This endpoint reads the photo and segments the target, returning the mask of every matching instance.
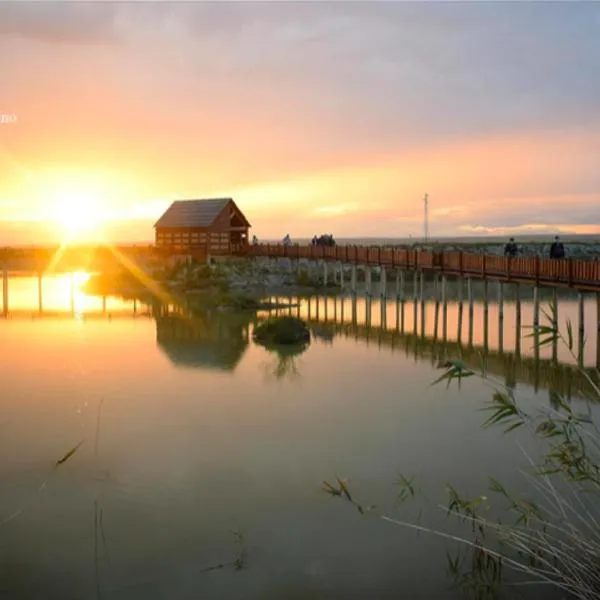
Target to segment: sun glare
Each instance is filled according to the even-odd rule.
[[[68,239],[79,239],[88,237],[99,233],[101,224],[101,214],[99,200],[92,195],[84,193],[71,193],[63,193],[57,200],[56,205],[56,218],[62,228],[63,235]]]

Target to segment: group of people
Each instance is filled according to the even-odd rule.
[[[549,254],[551,259],[564,259],[566,255],[564,245],[561,240],[559,236],[555,236],[553,243],[551,245]],[[504,251],[504,255],[513,257],[518,255],[519,249],[513,237],[511,237],[509,241],[505,246]]]
[[[332,234],[323,234],[319,236],[315,235],[312,239],[311,245],[316,246],[325,246],[332,247],[336,245],[335,241]]]

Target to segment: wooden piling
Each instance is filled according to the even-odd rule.
[[[418,283],[419,273],[415,270],[413,278],[413,329],[416,335],[417,330],[418,314]]]
[[[557,288],[552,288],[552,303],[550,309],[552,320],[551,324],[555,334],[552,340],[552,361],[556,363],[558,360],[558,340],[559,322],[559,318],[558,295]]]
[[[372,294],[372,270],[371,266],[366,266],[365,269],[365,287],[366,295],[369,299],[370,298]]]
[[[538,327],[540,323],[540,309],[539,290],[539,286],[534,286],[533,291],[533,323],[534,327]]]
[[[424,291],[424,283],[425,275],[424,271],[421,271],[420,278],[420,305],[421,337],[425,338],[426,320],[426,309]]]
[[[380,296],[383,302],[387,297],[387,274],[386,267],[382,266],[380,269]]]
[[[380,300],[380,326],[383,331],[387,330],[387,303],[385,299]]]
[[[434,341],[437,341],[438,337],[439,314],[440,303],[439,302],[438,298],[435,299],[434,310],[434,318],[433,333],[433,337]]]
[[[6,266],[4,266],[3,271],[3,314],[6,318],[8,316],[9,306],[9,291],[8,274],[8,270]]]
[[[596,340],[596,369],[600,370],[600,293],[596,293],[596,327],[597,331]]]
[[[38,310],[39,314],[43,314],[43,272],[39,270],[37,280],[38,278],[37,284],[38,282]]]
[[[461,344],[462,340],[463,308],[464,310],[463,293],[464,295],[463,284],[463,279],[459,277],[457,281],[458,289],[458,313],[457,336],[457,340],[459,345]]]
[[[472,280],[469,276],[467,279],[467,289],[468,311],[468,343],[469,347],[473,347],[474,327],[474,303],[472,283]]]
[[[467,277],[467,296],[469,316],[469,320],[472,320],[473,317],[474,307],[473,286],[471,277]]]
[[[357,269],[356,265],[352,265],[351,274],[351,292],[356,298],[357,290]]]
[[[442,331],[443,338],[446,342],[448,335],[448,316],[447,287],[447,277],[444,275],[442,275],[441,284],[442,306],[443,313],[442,316]]]
[[[578,295],[578,338],[579,342],[578,347],[578,358],[579,366],[583,366],[584,358],[585,332],[585,325],[584,302],[584,294],[580,292]]]
[[[396,273],[396,299],[400,302],[404,302],[405,296],[405,286],[404,271],[398,269]]]

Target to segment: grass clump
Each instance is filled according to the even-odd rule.
[[[254,330],[253,336],[256,341],[263,345],[292,345],[307,344],[310,340],[310,332],[306,324],[303,320],[296,317],[286,315],[271,317],[260,323]]]

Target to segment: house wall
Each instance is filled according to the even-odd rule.
[[[228,255],[239,249],[241,233],[244,233],[248,238],[248,228],[239,229],[235,228],[235,232],[231,232],[230,213],[233,208],[243,221],[244,217],[234,203],[229,203],[217,217],[210,227],[196,228],[157,228],[155,232],[155,241],[157,246],[169,249],[177,253],[183,254],[187,251],[195,255],[206,255],[221,256]]]

